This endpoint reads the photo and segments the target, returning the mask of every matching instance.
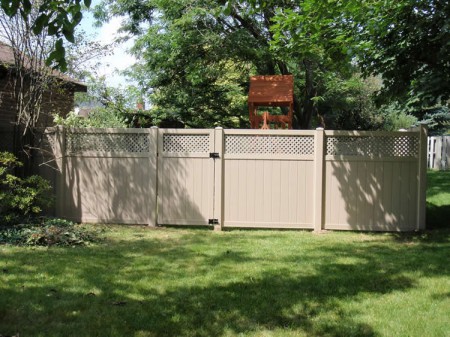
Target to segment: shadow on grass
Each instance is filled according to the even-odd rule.
[[[450,229],[450,205],[442,205],[438,206],[431,203],[427,203],[427,217],[426,221],[427,225],[427,229],[433,230],[436,229]]]
[[[174,240],[144,239],[82,249],[54,249],[46,251],[15,252],[13,260],[8,261],[7,273],[15,275],[2,290],[0,302],[0,333],[27,336],[208,336],[261,334],[265,331],[299,332],[307,336],[376,336],[374,328],[358,320],[358,312],[352,312],[342,306],[342,301],[357,301],[359,296],[365,294],[385,294],[415,287],[415,280],[404,275],[409,271],[419,272],[428,275],[448,275],[448,263],[444,253],[433,245],[420,244],[391,246],[381,243],[334,244],[329,247],[298,251],[276,256],[263,254],[257,249],[234,244],[237,239],[244,243],[251,239],[203,234],[186,235]],[[38,260],[30,262],[30,253]],[[251,271],[257,265],[261,267]],[[246,272],[239,273],[239,268]]]

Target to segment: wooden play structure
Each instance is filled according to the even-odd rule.
[[[279,129],[292,129],[293,107],[294,103],[293,86],[293,75],[264,75],[262,76],[254,76],[250,77],[250,85],[248,101],[250,125],[252,129],[268,129],[272,127]],[[288,115],[272,115],[266,111],[258,115],[258,107],[288,107]]]

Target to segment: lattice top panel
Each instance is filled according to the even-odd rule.
[[[135,133],[68,133],[66,138],[67,142],[66,144],[68,153],[75,153],[87,151],[119,153],[146,153],[150,152],[150,142],[147,134]]]
[[[210,142],[210,137],[208,134],[202,135],[180,134],[163,134],[163,152],[168,153],[209,153],[210,151],[209,140]]]
[[[250,154],[273,155],[314,155],[314,136],[283,136],[261,135],[226,135],[225,140],[225,154]]]
[[[390,157],[413,157],[418,155],[419,147],[419,140],[418,136],[393,136],[375,137],[365,136],[361,137],[353,136],[328,136],[326,144],[327,144],[326,155],[367,156]]]

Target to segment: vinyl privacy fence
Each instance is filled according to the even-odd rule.
[[[218,229],[232,227],[275,228],[296,228],[315,229],[405,231],[423,229],[425,225],[425,187],[427,156],[426,128],[422,127],[404,132],[363,132],[331,131],[320,129],[308,131],[276,130],[179,129],[66,129],[59,127],[46,129],[44,136],[49,155],[42,160],[54,166],[40,165],[41,174],[53,181],[57,203],[56,214],[74,221],[160,225],[212,225]]]

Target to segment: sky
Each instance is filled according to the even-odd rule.
[[[129,84],[125,77],[117,73],[127,68],[136,62],[135,58],[126,52],[132,46],[133,42],[130,40],[125,43],[120,44],[113,50],[113,54],[102,58],[100,67],[97,70],[100,76],[104,75],[106,78],[107,85],[117,87]],[[117,31],[121,24],[121,18],[114,17],[110,22],[105,24],[100,27],[95,27],[94,22],[95,22],[91,13],[87,12],[83,14],[83,18],[79,26],[80,29],[86,32],[90,39],[101,42],[105,44],[113,42],[119,35]],[[91,8],[95,7],[99,2],[99,0],[94,0],[92,3]]]

